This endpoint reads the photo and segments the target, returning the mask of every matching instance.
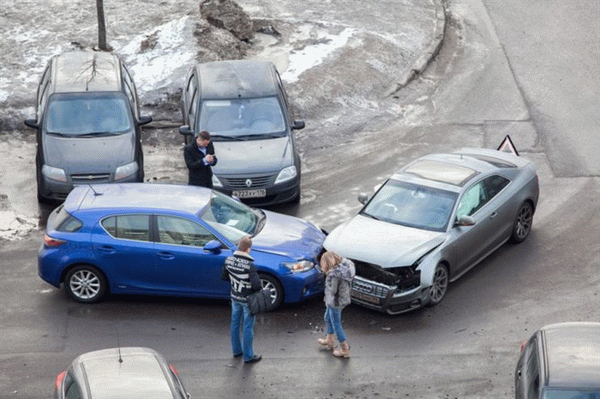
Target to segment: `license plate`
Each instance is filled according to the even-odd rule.
[[[266,195],[266,189],[255,189],[251,190],[245,190],[233,191],[231,196],[235,196],[239,198],[254,198],[265,197]]]
[[[381,301],[380,298],[359,292],[352,292],[352,297],[376,304],[380,304]]]

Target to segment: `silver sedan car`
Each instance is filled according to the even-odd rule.
[[[528,161],[514,154],[495,150],[465,148],[451,154],[433,154],[417,159],[399,170],[377,189],[372,198],[362,193],[359,199],[365,205],[358,214],[332,231],[324,242],[324,247],[352,260],[356,267],[356,275],[352,285],[352,302],[390,314],[398,314],[425,306],[439,304],[445,296],[450,282],[455,280],[509,240],[515,243],[523,242],[529,235],[539,195],[538,179],[534,166]]]

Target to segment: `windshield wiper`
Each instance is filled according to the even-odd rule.
[[[233,136],[217,135],[211,134],[211,139],[217,139],[214,141],[245,141],[245,139],[244,138],[240,138],[240,136]]]
[[[46,134],[49,135],[63,137],[72,137],[75,135],[71,134],[63,133],[59,132],[55,132],[47,131]]]
[[[97,137],[112,136],[119,135],[122,133],[116,132],[111,132],[105,131],[103,132],[91,132],[83,134],[78,135],[75,137]]]
[[[369,214],[365,212],[361,212],[360,214],[364,216],[366,216],[376,220],[381,220],[381,219],[373,215]]]
[[[285,137],[285,133],[281,133],[271,133],[255,134],[236,136],[244,140],[259,140],[263,139],[276,138]]]

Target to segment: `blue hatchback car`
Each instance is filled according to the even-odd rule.
[[[98,301],[106,294],[141,294],[229,299],[229,283],[220,279],[221,268],[225,259],[235,251],[237,241],[246,234],[253,237],[252,254],[264,287],[270,289],[274,305],[298,302],[322,293],[322,275],[315,266],[325,237],[324,233],[313,224],[294,217],[249,207],[223,194],[206,188],[178,185],[127,183],[82,186],[76,187],[68,196],[64,203],[53,211],[48,219],[46,233],[38,255],[39,276],[57,288],[64,284],[66,293],[76,301],[90,303]]]

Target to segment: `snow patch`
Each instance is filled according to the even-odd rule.
[[[282,79],[289,83],[297,81],[300,75],[307,70],[321,64],[325,58],[338,49],[343,47],[354,33],[355,29],[346,28],[338,35],[328,35],[320,39],[323,43],[307,46],[302,51],[293,52],[289,57],[289,68],[281,75]]]

